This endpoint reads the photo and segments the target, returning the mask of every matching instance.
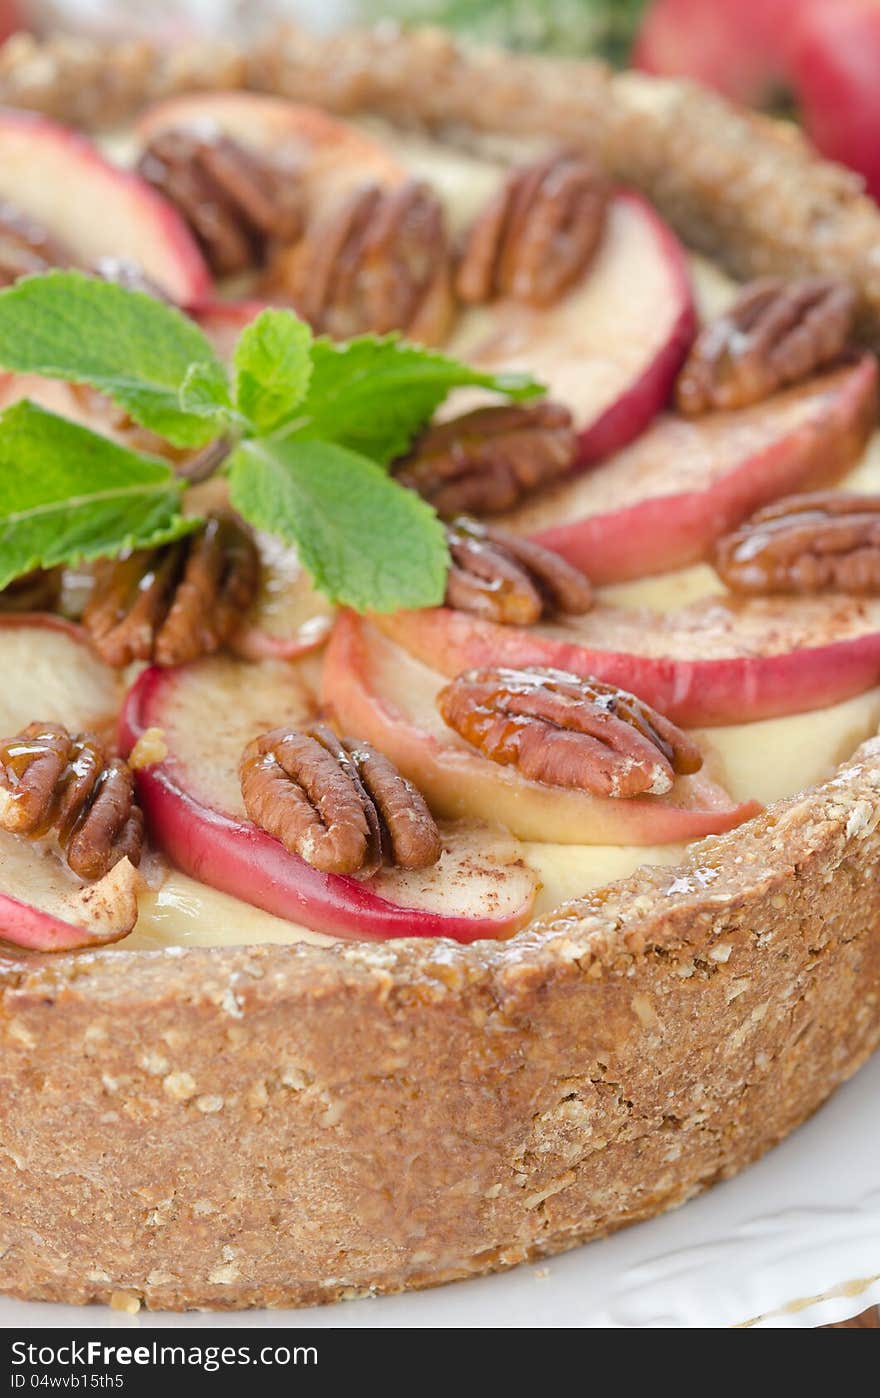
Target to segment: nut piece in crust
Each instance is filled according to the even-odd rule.
[[[540,161],[514,170],[501,190],[478,217],[465,237],[456,275],[456,294],[466,303],[484,302],[507,295],[540,308],[551,305],[576,283],[585,273],[603,235],[609,185],[594,164],[581,153],[555,152]]]
[[[441,852],[439,831],[422,796],[383,755],[364,742],[338,735],[321,723],[299,730],[279,728],[258,737],[245,749],[239,770],[246,811],[252,820],[312,866],[326,873],[369,876],[385,863],[418,870],[437,863]]]
[[[804,379],[839,356],[849,340],[853,326],[855,299],[848,285],[829,278],[815,277],[789,282],[774,277],[750,282],[727,312],[699,333],[676,383],[676,405],[683,414],[695,415],[714,410],[734,409],[767,398],[778,389]]]
[[[142,852],[144,826],[142,813],[134,800],[134,780],[127,763],[117,757],[108,759],[101,745],[92,735],[71,736],[63,725],[33,722],[15,737],[0,741],[0,827],[12,833],[38,839],[54,831],[74,873],[89,881],[101,879],[124,857],[137,866]]]
[[[517,537],[465,517],[459,517],[446,528],[451,560],[444,603],[451,608],[470,612],[501,624],[529,626],[544,616],[556,613],[579,615],[589,610],[593,602],[592,588],[586,576],[559,555],[527,539]]]
[[[512,669],[500,667],[466,671],[440,691],[436,703],[445,722],[487,757],[504,765],[514,765],[527,779],[607,797],[627,798],[647,794],[663,794],[671,789],[676,774],[694,773],[702,766],[702,755],[691,739],[657,711],[618,687],[555,670],[535,667]]]
[[[300,235],[304,217],[302,188],[295,171],[280,166],[215,130],[170,129],[155,136],[139,159],[138,172],[177,207],[197,238],[213,271],[221,276],[236,273],[264,263],[270,244],[290,242]]]
[[[396,189],[384,189],[375,183],[361,187],[314,220],[295,249],[269,270],[274,290],[288,295],[301,316],[318,332],[343,340],[362,333],[384,334],[400,329],[410,338],[431,345],[444,339],[453,313],[450,251],[442,205],[426,184],[410,180]]]
[[[163,666],[175,666],[216,651],[230,636],[254,600],[259,576],[258,554],[250,532],[230,515],[214,514],[197,531],[176,542],[156,549],[136,551],[127,557],[102,563],[96,570],[94,589],[83,614],[83,621],[104,661],[120,669],[134,661],[147,661]]]
[[[511,510],[528,495],[567,474],[577,460],[577,437],[569,410],[561,404],[546,400],[531,405],[496,405],[479,408],[430,427],[417,438],[409,454],[395,466],[397,479],[424,497],[443,516],[450,517],[460,513],[487,515]]]
[[[839,492],[820,492],[781,499],[760,510],[736,530],[722,538],[716,546],[715,567],[725,584],[734,591],[751,595],[841,593],[880,595],[880,496]]]

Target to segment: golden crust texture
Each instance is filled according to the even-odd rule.
[[[734,276],[820,272],[850,281],[859,296],[861,336],[871,346],[880,347],[880,213],[854,174],[819,158],[794,128],[737,110],[721,98],[692,85],[627,73],[612,75],[603,65],[460,48],[446,35],[428,28],[403,34],[386,25],[372,32],[351,31],[321,39],[290,26],[241,52],[228,45],[198,41],[165,52],[143,42],[107,45],[63,37],[40,43],[25,35],[14,36],[0,52],[0,101],[39,109],[84,125],[107,124],[159,95],[208,87],[252,87],[349,113],[367,112],[444,131],[457,139],[502,135],[586,145],[615,176],[644,190],[688,244],[721,261]]]
[[[2,968],[2,1219],[0,1288],[15,1295],[81,1302],[126,1292],[157,1308],[300,1304],[440,1282],[547,1254],[677,1204],[756,1157],[810,1114],[869,1055],[880,1038],[880,740],[874,740],[830,783],[770,810],[740,831],[699,844],[683,867],[640,871],[505,944],[397,943],[87,954],[11,959]]]

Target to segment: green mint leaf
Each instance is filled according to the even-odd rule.
[[[216,425],[202,413],[191,413],[180,406],[180,391],[194,362],[216,367],[212,372],[224,373],[210,343],[198,326],[180,311],[151,296],[74,271],[56,271],[26,278],[0,292],[0,366],[8,370],[92,385],[126,410],[134,420],[180,447],[203,445],[218,433]]]
[[[440,353],[413,345],[392,336],[381,338],[366,336],[338,345],[322,337],[312,345],[312,374],[308,392],[291,420],[290,430],[298,435],[336,442],[383,464],[406,452],[413,438],[454,388],[473,386],[492,390],[519,401],[541,395],[542,387],[526,375],[483,373]]]
[[[20,401],[0,416],[0,587],[38,566],[49,567],[118,553],[126,549],[169,541],[193,529],[199,521],[179,514],[183,487],[165,462],[143,456],[29,402]]]
[[[178,395],[179,406],[185,413],[209,419],[216,434],[226,424],[232,411],[232,406],[226,373],[218,361],[200,361],[191,364],[185,376]]]
[[[290,438],[243,442],[231,460],[230,495],[235,508],[256,527],[273,533],[295,546],[316,587],[335,602],[379,612],[436,605],[443,600],[448,561],[444,530],[432,509],[414,493],[398,485],[375,462],[332,443]]]
[[[309,326],[289,311],[266,309],[242,331],[234,352],[235,399],[238,412],[251,423],[258,434],[269,434],[289,419],[306,392],[312,371],[311,356],[312,335]]]

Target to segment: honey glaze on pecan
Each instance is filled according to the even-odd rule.
[[[665,717],[633,695],[617,687],[561,671],[536,667],[517,669],[501,667],[466,671],[440,691],[437,701],[441,716],[458,734],[492,761],[516,767],[525,778],[553,786],[580,790],[603,797],[628,798],[670,791],[676,775],[694,773],[702,766],[702,755],[692,740]]]
[[[734,531],[717,542],[714,566],[730,590],[751,595],[842,593],[880,596],[880,496],[828,491],[784,498],[762,509]]]
[[[83,621],[104,661],[121,668],[135,661],[147,661],[163,666],[175,666],[216,651],[231,635],[254,600],[259,578],[258,552],[250,532],[230,515],[212,514],[197,531],[173,543],[155,549],[135,551],[128,556],[97,565],[94,588],[83,614]]]
[[[417,870],[435,864],[442,853],[438,829],[423,797],[384,756],[368,744],[349,737],[339,737],[325,724],[313,724],[299,730],[279,728],[260,736],[247,746],[239,766],[242,792],[249,819],[318,870],[339,875],[372,876],[384,863]]]
[[[0,829],[36,839],[54,832],[73,872],[85,880],[99,880],[125,856],[136,866],[142,853],[144,823],[142,814],[134,799],[134,780],[128,765],[119,758],[108,758],[98,740],[92,735],[71,736],[63,725],[33,722],[15,737],[0,741]]]
[[[609,191],[607,181],[585,155],[558,150],[538,162],[514,169],[503,187],[474,222],[464,240],[457,269],[456,292],[465,303],[485,302],[501,296],[510,296],[542,309],[552,304],[581,279],[596,252],[604,230]]]
[[[594,599],[588,578],[561,556],[531,541],[464,517],[460,517],[448,526],[446,531],[451,561],[444,604],[454,609],[466,611],[503,625],[529,626],[545,616],[556,614],[580,615],[589,610]]]
[[[425,344],[438,344],[446,335],[454,309],[450,250],[442,205],[427,184],[412,180],[390,190],[373,183],[356,189],[311,222],[298,245],[274,260],[269,272],[270,289],[288,296],[298,312],[316,331],[342,340],[364,333],[386,334],[396,329]]]
[[[830,278],[813,277],[787,282],[778,278],[763,278],[748,284],[727,312],[700,332],[680,372],[675,391],[676,406],[683,414],[696,415],[709,411],[734,409],[765,399],[781,388],[799,382],[838,357],[846,346],[854,321],[855,297],[849,286]]]
[[[214,273],[226,276],[262,264],[273,242],[287,243],[298,237],[303,227],[304,206],[301,182],[296,171],[270,159],[209,127],[194,129],[177,128],[161,132],[152,139],[140,159],[137,171],[177,208],[197,238]]]
[[[444,517],[460,514],[491,515],[512,509],[531,493],[559,479],[572,469],[577,459],[577,437],[568,408],[549,400],[527,405],[514,404],[482,407],[429,427],[416,440],[409,454],[398,462],[394,470],[399,480],[427,500]]]

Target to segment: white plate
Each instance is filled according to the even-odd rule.
[[[756,1323],[763,1327],[807,1327],[847,1318],[880,1299],[880,1062],[880,1053],[809,1122],[756,1165],[671,1214],[633,1227],[540,1265],[525,1265],[507,1273],[421,1292],[307,1310],[183,1315],[142,1312],[133,1317],[107,1308],[78,1308],[0,1299],[0,1326],[19,1328],[112,1326],[152,1329],[191,1325],[201,1328],[271,1328],[300,1324],[325,1328],[381,1328],[722,1327]]]

